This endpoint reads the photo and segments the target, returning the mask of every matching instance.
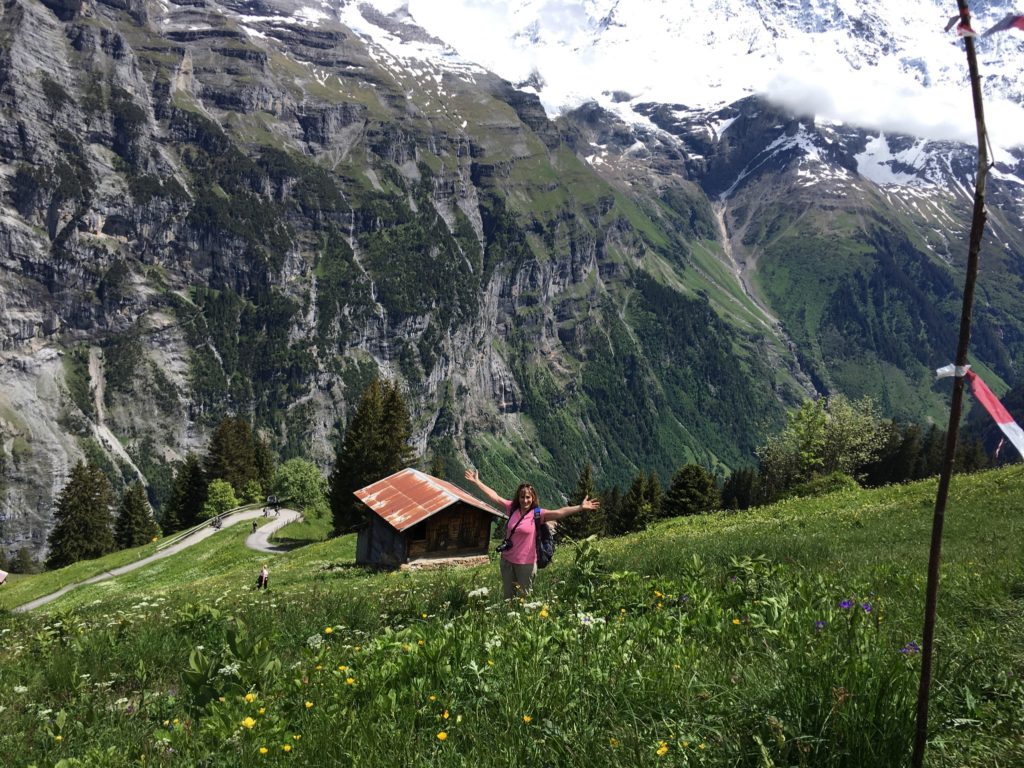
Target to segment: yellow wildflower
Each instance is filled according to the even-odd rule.
[[[334,632],[333,627],[329,626],[326,626],[324,632],[326,634],[330,634]]]
[[[63,739],[62,735],[58,734],[54,737],[54,738],[56,742],[61,742]]]
[[[263,755],[267,754],[269,750],[266,746],[261,746],[259,749],[259,754]]]
[[[423,639],[419,639],[417,642],[418,645],[422,647],[423,646],[425,645],[425,641]]]
[[[529,724],[532,720],[533,719],[531,715],[524,715],[522,719],[523,719],[524,723],[525,723]]]
[[[343,664],[338,666],[338,671],[342,671],[343,672],[347,670],[347,666]]]
[[[739,625],[741,622],[739,618],[735,618],[735,616],[732,620],[732,623],[735,625]]]
[[[548,610],[546,608],[542,608],[540,612],[539,611],[539,616],[542,618],[546,618],[550,615],[549,614]]]
[[[442,715],[443,719],[447,720],[448,718],[449,720],[449,714],[448,710],[445,710]]]
[[[432,695],[429,696],[429,701],[433,702],[437,700],[437,696],[432,694]]]
[[[256,725],[256,721],[251,717],[247,717],[242,720],[241,723],[242,726],[248,729],[252,729]]]
[[[292,745],[287,743],[282,745],[282,750],[287,753],[291,751],[292,749]]]
[[[309,701],[305,701],[305,708],[308,709],[312,708],[314,706],[313,702]]]
[[[609,739],[609,743],[612,748],[616,748],[618,747],[620,743],[618,739],[614,737],[610,737]]]
[[[356,681],[354,677],[347,677],[345,681],[347,685],[354,685]]]
[[[256,698],[256,694],[252,692],[250,692],[246,694],[244,698],[247,703],[252,703]]]
[[[266,710],[265,706],[258,709],[258,714],[262,715],[265,714]]]
[[[437,739],[442,742],[446,740],[448,736],[447,732],[443,731],[442,731],[437,734]]]

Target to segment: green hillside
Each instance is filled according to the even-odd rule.
[[[506,765],[725,765],[906,766],[913,732],[926,566],[935,481],[868,491],[856,490],[739,513],[670,520],[634,536],[562,547],[529,603],[508,605],[499,601],[497,565],[437,572],[370,573],[354,566],[351,536],[269,557],[271,590],[251,589],[262,555],[245,549],[243,525],[226,530],[180,554],[114,580],[80,587],[32,614],[0,613],[0,747],[11,765]],[[1024,624],[1024,466],[954,478],[947,514],[928,765],[1020,765],[1024,759]],[[65,571],[17,580],[0,591],[6,609],[86,575],[86,563]],[[95,560],[93,573],[111,567]]]

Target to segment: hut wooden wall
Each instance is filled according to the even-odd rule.
[[[360,529],[357,540],[356,562],[360,564],[381,565],[395,567],[407,561],[406,541],[404,535],[376,515],[370,514],[369,524]]]

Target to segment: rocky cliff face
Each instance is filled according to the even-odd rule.
[[[733,106],[726,115],[678,117],[680,110],[650,104],[651,130],[640,132],[594,107],[551,123],[536,98],[469,64],[432,68],[372,46],[335,18],[300,24],[287,3],[7,1],[0,9],[0,427],[3,465],[0,537],[10,553],[25,545],[42,553],[54,499],[74,462],[87,455],[127,481],[143,474],[158,501],[174,460],[205,445],[206,435],[224,414],[247,414],[283,457],[306,455],[326,466],[349,408],[377,373],[401,380],[413,407],[418,451],[476,465],[499,487],[528,475],[555,499],[588,460],[606,482],[624,482],[640,469],[668,474],[687,460],[724,470],[745,463],[788,404],[818,389],[881,394],[841,350],[853,338],[865,359],[891,336],[932,339],[947,328],[956,298],[949,267],[962,240],[962,196],[896,195],[857,175],[858,134],[837,143],[825,133],[752,102]],[[1021,334],[1010,303],[995,301],[986,358],[1007,378]],[[845,247],[829,253],[827,289],[810,291],[816,253],[833,233]],[[892,275],[923,275],[927,287],[910,302],[884,290]],[[894,346],[884,363],[917,388],[930,359],[903,366]],[[807,177],[805,129],[819,136],[824,177]],[[910,224],[940,220],[956,226],[912,242]],[[408,39],[423,35],[399,15],[374,20]],[[946,303],[933,321],[916,321],[938,291]],[[886,269],[846,269],[848,255],[872,263],[878,253]],[[1006,218],[1011,255],[1020,253],[1019,227]],[[925,391],[925,405],[905,412],[921,417],[937,400]],[[772,150],[784,136],[795,139],[788,155]]]

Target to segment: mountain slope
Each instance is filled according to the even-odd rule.
[[[0,10],[0,239],[1,362],[8,384],[0,394],[3,486],[0,535],[8,552],[44,549],[53,499],[73,462],[85,456],[104,464],[116,483],[144,474],[155,502],[164,499],[174,460],[205,445],[206,435],[225,414],[245,413],[284,458],[303,454],[327,465],[349,409],[375,374],[400,379],[413,411],[418,451],[443,458],[452,474],[470,461],[498,488],[530,476],[547,499],[559,499],[588,461],[603,483],[627,483],[638,470],[669,474],[692,460],[721,472],[753,461],[753,450],[781,421],[784,408],[817,391],[876,395],[892,415],[922,418],[941,410],[927,371],[951,355],[971,167],[969,148],[905,139],[817,123],[750,98],[713,110],[640,102],[628,106],[637,121],[590,103],[551,121],[538,97],[463,59],[400,12],[390,15],[353,3],[317,13],[289,3],[14,2]],[[986,249],[987,283],[976,329],[978,357],[1009,383],[1019,351],[1020,166],[1000,165],[990,191],[1001,248]],[[888,175],[921,182],[891,186]]]

